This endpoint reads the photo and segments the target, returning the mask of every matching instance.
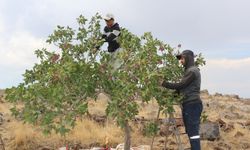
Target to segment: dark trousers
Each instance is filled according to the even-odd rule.
[[[203,109],[203,106],[201,102],[196,102],[198,103],[187,103],[182,104],[182,110],[183,120],[186,132],[188,135],[190,141],[191,149],[192,150],[199,150],[201,149],[200,142],[199,127],[200,123],[200,119],[201,113]]]

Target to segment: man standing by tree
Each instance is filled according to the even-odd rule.
[[[184,66],[185,70],[184,76],[183,77],[179,83],[172,83],[165,81],[162,82],[162,86],[166,88],[173,89],[174,89],[183,94],[182,109],[182,111],[183,119],[186,131],[189,137],[191,148],[191,150],[199,150],[201,149],[200,142],[199,127],[200,123],[200,118],[203,107],[202,102],[200,98],[200,93],[201,77],[199,69],[195,66],[194,61],[194,54],[193,52],[189,50],[185,50],[179,55],[177,55],[177,59],[179,59],[181,64]]]
[[[118,69],[120,66],[122,62],[121,60],[117,59],[117,56],[120,51],[121,51],[120,44],[118,42],[118,38],[120,34],[120,28],[118,23],[115,23],[114,16],[113,14],[107,14],[107,15],[103,17],[106,23],[106,25],[104,29],[104,34],[102,36],[103,39],[105,39],[105,42],[108,42],[108,52],[111,54],[112,58],[111,63],[113,67],[114,70]]]

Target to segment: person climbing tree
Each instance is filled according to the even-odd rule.
[[[122,61],[117,58],[118,53],[122,51],[122,50],[118,41],[118,37],[120,36],[120,29],[119,24],[115,22],[114,15],[109,13],[105,16],[103,17],[106,23],[106,26],[104,28],[104,32],[102,36],[102,37],[108,44],[108,51],[111,55],[111,63],[114,70],[118,69],[120,66],[122,62]]]

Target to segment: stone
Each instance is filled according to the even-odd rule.
[[[244,134],[243,133],[238,131],[238,132],[233,136],[237,138],[240,137],[244,136]]]
[[[67,150],[67,147],[61,147],[57,150]]]
[[[169,131],[169,126],[165,124],[161,124],[163,125],[160,125],[160,134],[159,132],[160,136],[167,136],[171,134],[170,129]]]
[[[240,99],[239,95],[233,94],[228,95],[230,94],[228,94],[224,96],[226,97],[239,100]]]
[[[249,120],[245,122],[244,125],[246,126],[250,126],[250,120]]]
[[[225,121],[221,119],[217,119],[216,121],[219,125],[221,129],[222,128],[226,126],[226,122]]]
[[[232,123],[227,124],[224,128],[222,128],[224,132],[229,132],[233,130],[234,128],[235,130],[234,124]]]
[[[100,147],[94,147],[90,150],[104,150],[104,148]]]
[[[219,97],[223,96],[223,94],[219,93],[215,93],[214,96]]]
[[[216,121],[219,125],[220,129],[222,129],[222,131],[227,132],[229,132],[233,130],[234,128],[234,124],[232,123],[227,123],[223,120],[221,119],[217,119]]]
[[[206,123],[202,123],[200,126],[200,135],[202,140],[206,140],[213,141],[219,138],[220,136],[219,125],[218,123],[210,122],[204,122]]]
[[[223,148],[223,150],[225,149],[226,150],[232,150],[232,149],[229,143],[225,142],[219,142],[218,145],[220,148]]]
[[[243,118],[243,116],[236,112],[226,112],[224,116],[225,118],[230,120],[241,119]]]
[[[250,143],[244,142],[246,143],[241,143],[242,147],[242,149],[249,149],[250,147]]]
[[[209,95],[209,93],[207,89],[203,90],[201,90],[200,93],[205,95]]]
[[[42,147],[38,149],[40,150],[52,150],[52,148],[48,147],[44,146],[46,147]]]
[[[137,147],[132,147],[133,150],[150,150],[150,145],[141,145]]]
[[[3,113],[0,113],[0,125],[2,125],[4,121]]]

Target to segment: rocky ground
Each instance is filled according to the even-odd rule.
[[[123,141],[123,133],[121,129],[117,127],[113,121],[108,119],[104,116],[107,103],[107,97],[104,95],[100,95],[97,102],[90,101],[89,105],[92,118],[87,118],[77,122],[77,127],[65,137],[61,137],[55,134],[47,136],[43,135],[38,127],[25,124],[11,116],[9,109],[11,108],[11,104],[7,103],[3,98],[3,91],[0,91],[0,132],[2,143],[0,139],[0,150],[3,149],[3,143],[6,150],[21,150],[25,149],[30,150],[38,150],[65,149],[66,144],[73,149],[87,149],[108,146],[119,149],[118,146]],[[250,100],[242,99],[236,95],[224,95],[217,93],[211,96],[205,89],[202,93],[202,98],[204,106],[204,112],[203,119],[207,121],[201,125],[201,133],[203,138],[202,143],[202,148],[205,150],[250,150]],[[140,112],[136,119],[131,124],[133,132],[132,135],[132,144],[135,150],[144,150],[148,149],[151,142],[151,138],[143,136],[143,130],[144,122],[155,118],[158,110],[156,102],[151,102],[148,104],[141,104]],[[164,125],[161,125],[161,129],[158,135],[155,139],[154,145],[154,149],[163,149],[164,147],[165,141],[167,141],[167,149],[177,149],[176,141],[173,135],[171,135],[166,139],[166,130]],[[181,137],[184,147],[189,147],[187,136],[184,133]],[[180,117],[180,109],[176,106],[176,117]],[[184,128],[181,125],[181,120],[179,123],[180,132],[184,132]],[[164,116],[161,114],[161,121],[164,121]]]
[[[220,135],[217,140],[211,141],[201,141],[205,149],[214,149],[221,150],[225,149],[240,150],[250,149],[250,99],[242,99],[237,95],[224,95],[217,93],[213,95],[209,95],[207,91],[203,91],[202,98],[204,105],[204,110],[208,116],[208,120],[214,122],[218,124],[220,128]]]

